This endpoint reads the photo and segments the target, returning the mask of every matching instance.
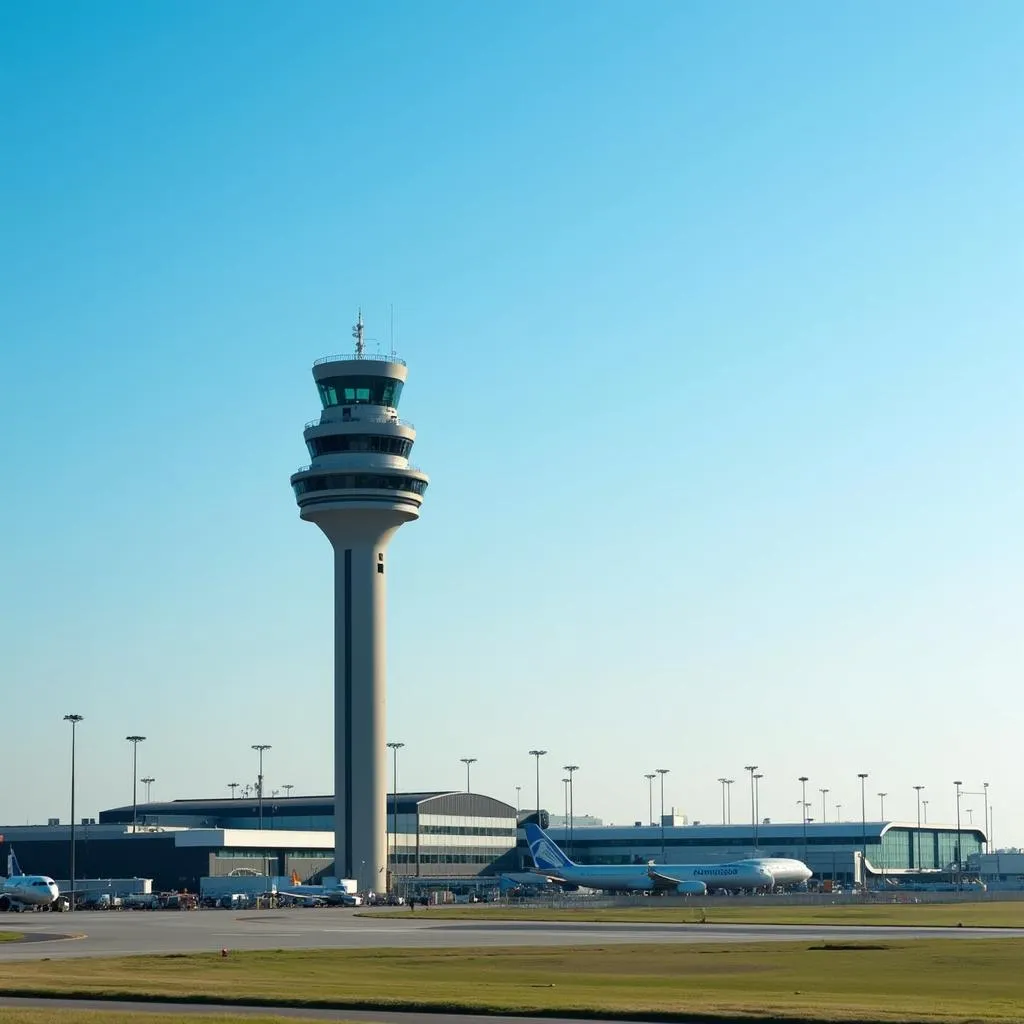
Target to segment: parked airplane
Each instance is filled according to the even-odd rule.
[[[534,823],[527,823],[524,830],[537,870],[553,880],[609,891],[674,891],[684,894],[704,894],[709,889],[746,889],[769,888],[780,882],[766,864],[777,863],[788,881],[805,880],[812,874],[801,862],[785,862],[753,859],[716,864],[665,864],[579,865],[570,860],[551,838]]]
[[[6,911],[31,909],[66,910],[68,906],[68,898],[60,894],[56,883],[48,876],[23,874],[12,848],[8,855],[7,876],[0,885],[0,911]]]
[[[318,905],[362,906],[362,897],[348,892],[344,887],[339,886],[328,888],[322,885],[310,884],[302,884],[298,878],[297,874],[293,871],[290,889],[278,889],[278,896],[292,900],[301,905],[313,906]]]
[[[770,871],[777,886],[799,885],[804,883],[811,877],[813,873],[805,863],[797,859],[789,858],[749,858],[731,862],[742,864],[756,864]]]

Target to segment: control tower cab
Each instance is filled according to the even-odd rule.
[[[312,462],[290,476],[301,518],[319,526],[335,550],[335,875],[357,879],[361,891],[385,891],[387,886],[385,837],[386,769],[385,553],[389,541],[401,524],[417,519],[429,478],[408,463],[416,430],[398,418],[398,405],[407,376],[406,363],[394,356],[366,355],[361,314],[353,330],[355,352],[317,360],[312,370],[323,408],[320,418],[306,425],[304,437]]]

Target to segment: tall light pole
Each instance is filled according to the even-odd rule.
[[[231,796],[233,800],[236,796],[236,791],[240,786],[241,784],[237,782],[232,782],[228,784],[228,787],[231,791]]]
[[[731,785],[736,781],[731,778],[725,778],[726,792],[727,824],[731,824]]]
[[[263,824],[263,753],[271,748],[271,744],[254,744],[250,747],[258,753],[259,763],[259,767],[257,783],[258,809],[259,827],[262,831]]]
[[[764,777],[764,773],[754,773],[755,795],[755,836],[757,837],[755,841],[759,843],[759,824],[761,820],[759,797],[759,786],[760,780]]]
[[[752,851],[754,856],[756,856],[757,844],[757,827],[755,797],[755,789],[754,774],[758,766],[754,765],[748,765],[743,768],[750,773],[751,820],[752,822]]]
[[[990,827],[989,814],[988,794],[989,782],[983,782],[984,809],[985,817],[984,827],[985,831],[985,850],[986,854],[991,853]]]
[[[660,777],[660,817],[661,839],[661,848],[662,862],[665,863],[666,853],[665,830],[664,797],[664,787],[665,775],[669,773],[669,769],[660,768],[656,770]]]
[[[285,784],[281,787],[285,790],[286,797],[290,797],[291,791],[294,787],[294,784]]]
[[[133,807],[132,830],[134,834],[137,830],[137,754],[138,744],[147,738],[141,735],[129,735],[125,739],[133,745]]]
[[[652,772],[653,773],[647,773],[643,776],[648,780],[649,796],[649,816],[648,818],[649,824],[653,826],[654,822],[653,817],[653,781],[656,777],[656,773]]]
[[[921,858],[921,792],[925,787],[921,785],[912,786],[916,792],[917,814],[917,842],[916,867],[919,873],[922,869]]]
[[[536,803],[537,825],[541,828],[540,807],[540,795],[539,772],[539,767],[540,757],[545,755],[548,751],[541,749],[533,749],[528,752],[530,755],[535,757],[536,773]]]
[[[721,776],[718,780],[721,786],[722,821],[723,826],[726,824],[726,789],[727,779]]]
[[[466,791],[467,793],[471,792],[470,785],[470,768],[471,764],[476,762],[478,758],[472,757],[468,758],[460,758],[460,761],[466,765]]]
[[[569,794],[568,808],[569,846],[569,851],[570,860],[574,855],[574,775],[575,771],[579,770],[579,765],[571,764],[562,767],[568,774],[569,786],[568,790]]]
[[[806,789],[806,784],[809,780],[807,776],[801,776],[797,778],[801,785],[802,789],[801,802],[801,812],[803,836],[803,846],[804,860],[806,863],[808,846],[807,833],[807,812]]]
[[[821,820],[823,824],[827,821],[826,806],[826,796],[831,791],[827,788],[819,788],[819,792],[821,793],[822,805],[822,811]]]
[[[146,799],[147,805],[150,801],[150,790],[151,784],[155,781],[154,777],[149,776],[139,779],[146,787]]]
[[[75,714],[63,715],[63,720],[70,722],[72,733],[71,756],[70,826],[70,878],[69,909],[73,911],[75,907],[75,849],[76,843],[75,828],[75,779],[76,757],[76,725],[84,720],[84,716]]]
[[[867,885],[866,854],[866,808],[865,783],[868,773],[857,773],[861,783],[862,807],[862,877],[861,884],[866,891]]]
[[[397,868],[397,823],[398,811],[397,788],[397,761],[398,751],[404,747],[404,743],[393,741],[386,744],[387,748],[391,750],[393,755],[392,817],[393,823],[394,848],[391,855],[392,865],[392,876]],[[387,836],[386,849],[391,850],[391,839]],[[391,891],[391,886],[388,886],[388,891]]]
[[[565,828],[567,832],[569,813],[569,788],[570,780],[567,776],[562,779],[563,785],[564,817]]]
[[[928,821],[927,814],[927,810],[929,802],[930,801],[927,799],[922,800],[923,814],[923,820],[926,825]]]
[[[842,808],[842,804],[836,803],[837,822],[841,822],[842,818],[841,814]]]
[[[961,843],[961,817],[960,813],[961,801],[961,791],[962,781],[956,780],[954,784],[956,788],[957,835],[956,857],[957,859],[957,891],[961,891],[962,883],[962,866]]]
[[[884,839],[880,830],[880,837],[878,857],[879,866],[882,876],[882,883],[884,888],[885,882],[885,874],[886,860],[884,848]],[[888,793],[880,792],[878,794],[880,801],[880,818],[884,830],[885,817],[884,812],[884,799]]]
[[[518,826],[518,818],[520,813],[521,807],[521,788],[520,784],[515,786],[516,796],[516,802],[517,822]]]

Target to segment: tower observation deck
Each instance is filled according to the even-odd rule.
[[[397,406],[407,377],[406,364],[400,359],[365,354],[361,314],[353,330],[355,352],[318,360],[312,369],[323,407],[321,418],[306,425],[304,437],[312,462],[290,476],[301,519],[317,524],[331,543],[334,554],[335,628],[335,872],[339,877],[356,878],[361,892],[386,890],[386,784],[385,551],[393,535],[402,524],[417,519],[429,477],[408,463],[416,429],[398,418]]]

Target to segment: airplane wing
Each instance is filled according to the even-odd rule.
[[[327,902],[325,895],[321,894],[293,892],[282,890],[278,890],[276,895],[280,897],[286,897],[294,900]]]
[[[647,873],[651,880],[654,882],[666,885],[680,885],[684,880],[676,878],[655,870],[654,866],[650,866]]]
[[[546,870],[542,870],[535,868],[531,873],[535,874],[547,881],[549,883],[567,883],[568,880],[564,877]]]

